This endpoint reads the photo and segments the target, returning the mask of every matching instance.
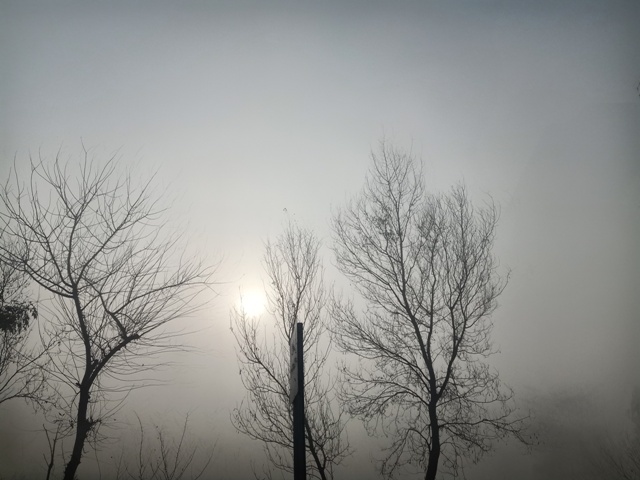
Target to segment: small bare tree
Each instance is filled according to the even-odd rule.
[[[292,412],[289,396],[289,344],[298,321],[304,323],[305,411],[305,429],[308,475],[313,478],[328,479],[333,477],[334,466],[340,463],[350,450],[344,434],[344,421],[333,402],[333,387],[325,369],[331,341],[325,338],[325,317],[326,295],[323,285],[323,271],[319,255],[320,244],[312,232],[289,224],[283,234],[273,243],[267,242],[264,262],[268,280],[267,296],[270,312],[276,320],[275,330],[270,336],[258,318],[250,318],[242,309],[232,311],[231,327],[238,344],[238,355],[241,366],[240,374],[247,393],[247,399],[234,411],[232,419],[237,430],[263,443],[268,460],[275,467],[286,472],[292,472],[293,428]]]
[[[175,438],[168,434],[162,426],[154,426],[155,434],[149,440],[148,429],[143,424],[141,418],[137,417],[140,437],[136,448],[130,448],[127,455],[124,450],[117,461],[115,476],[116,480],[197,480],[203,476],[213,457],[214,450],[200,452],[197,444],[190,440],[188,435],[189,415],[187,415],[182,426],[179,437]]]
[[[629,415],[631,429],[614,439],[611,439],[603,445],[599,454],[594,455],[596,462],[596,466],[602,473],[610,478],[625,480],[636,480],[640,479],[640,388],[635,388],[632,394]]]
[[[434,480],[440,463],[455,475],[464,456],[475,461],[490,448],[493,440],[509,435],[522,439],[522,419],[513,418],[512,391],[502,386],[498,376],[483,360],[494,352],[490,337],[492,326],[490,318],[506,282],[498,276],[492,250],[498,214],[494,204],[475,209],[464,188],[458,185],[445,195],[431,195],[425,191],[421,169],[413,157],[383,142],[379,153],[373,155],[373,163],[362,193],[333,217],[334,247],[338,266],[366,302],[367,309],[359,315],[352,302],[336,300],[331,310],[334,339],[341,349],[359,358],[358,366],[344,365],[345,384],[341,394],[351,414],[363,419],[373,435],[379,426],[392,440],[380,470],[391,477],[399,467],[410,465],[423,472],[426,480]]]
[[[196,310],[202,304],[195,298],[210,284],[212,270],[180,254],[178,238],[166,235],[161,218],[163,211],[151,197],[150,181],[137,188],[131,176],[119,174],[115,158],[99,165],[84,149],[84,156],[77,166],[61,162],[58,157],[48,163],[41,158],[30,163],[30,174],[24,183],[16,170],[0,191],[0,228],[11,240],[0,245],[0,259],[31,279],[52,296],[43,330],[46,337],[54,339],[56,348],[48,354],[48,371],[61,404],[69,416],[66,425],[75,438],[65,469],[64,480],[73,480],[81,460],[87,439],[94,438],[107,413],[104,408],[111,391],[121,389],[129,374],[147,370],[150,366],[137,361],[141,354],[169,345],[172,335],[167,324]]]

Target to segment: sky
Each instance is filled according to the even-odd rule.
[[[32,155],[74,157],[84,143],[98,159],[117,153],[142,176],[155,173],[158,188],[193,247],[215,262],[221,258],[219,296],[192,322],[208,334],[194,337],[199,353],[183,354],[165,376],[168,384],[132,393],[125,415],[144,409],[149,418],[169,418],[175,423],[190,410],[197,423],[192,432],[203,444],[217,441],[214,462],[219,478],[245,478],[262,460],[259,446],[233,432],[229,412],[243,399],[228,311],[237,303],[239,293],[261,289],[263,243],[278,234],[289,218],[313,229],[322,240],[328,280],[340,282],[331,254],[330,215],[361,187],[374,149],[383,138],[410,150],[423,161],[427,187],[441,192],[462,180],[478,202],[491,195],[502,208],[495,253],[511,276],[494,317],[494,338],[502,353],[493,362],[526,403],[541,399],[589,397],[589,414],[575,422],[588,425],[604,404],[612,416],[625,411],[633,386],[639,384],[640,196],[640,4],[633,1],[510,1],[197,2],[57,2],[0,0],[0,177],[5,179],[14,162],[20,167]],[[42,440],[29,410],[16,404],[0,409],[0,473],[32,464],[33,450],[24,447]],[[477,478],[554,478],[550,455],[535,452],[514,466],[498,453],[474,469]],[[343,466],[343,475],[370,475],[375,443],[365,439],[355,421],[350,436],[358,451]]]

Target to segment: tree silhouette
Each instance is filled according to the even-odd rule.
[[[310,478],[333,479],[333,469],[351,451],[344,435],[344,421],[336,406],[332,404],[332,385],[327,378],[325,367],[330,345],[324,344],[326,295],[323,285],[323,271],[319,255],[320,244],[312,232],[290,224],[274,243],[267,242],[264,262],[268,280],[267,294],[270,312],[275,320],[275,331],[269,336],[260,319],[250,317],[240,309],[232,311],[232,330],[238,345],[238,356],[241,367],[240,375],[247,392],[247,399],[234,411],[232,419],[237,430],[256,440],[263,442],[269,462],[276,468],[289,472],[293,471],[292,411],[289,396],[289,343],[298,321],[304,323],[305,409],[306,420],[305,429],[308,474]]]
[[[74,480],[88,438],[97,438],[97,432],[109,413],[104,407],[112,391],[127,389],[127,376],[151,368],[137,360],[140,355],[169,345],[172,335],[167,324],[199,308],[202,303],[196,298],[211,282],[212,270],[180,254],[178,238],[166,235],[161,220],[163,211],[151,197],[150,181],[138,187],[132,176],[119,174],[116,160],[112,158],[103,163],[97,162],[85,149],[76,171],[73,164],[40,159],[30,161],[30,173],[24,183],[16,170],[0,192],[0,228],[11,242],[0,245],[0,259],[25,275],[51,295],[43,335],[55,341],[56,348],[48,353],[48,371],[55,389],[58,403],[68,416],[65,422],[74,439],[64,473],[64,480]]]
[[[358,357],[357,367],[346,363],[343,368],[345,382],[341,395],[351,414],[363,419],[372,435],[380,428],[392,440],[380,471],[392,477],[400,467],[410,465],[423,471],[426,480],[434,480],[440,464],[454,474],[460,468],[462,456],[477,461],[496,439],[512,435],[522,440],[523,419],[513,418],[512,391],[502,385],[497,374],[483,361],[494,352],[490,337],[492,326],[490,317],[506,284],[498,275],[492,249],[498,216],[497,208],[491,203],[479,208],[473,206],[463,186],[454,187],[448,194],[437,195],[426,193],[420,167],[414,157],[383,142],[378,154],[373,154],[373,163],[361,194],[336,213],[333,219],[334,249],[338,267],[349,279],[366,304],[365,312],[358,314],[353,301],[334,301],[331,313],[334,338],[340,349]]]

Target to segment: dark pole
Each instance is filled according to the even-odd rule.
[[[303,352],[303,323],[297,323],[295,331],[297,348],[296,347],[297,360],[297,383],[298,387],[296,395],[293,402],[293,432],[294,450],[293,454],[294,466],[294,480],[306,480],[306,465],[304,425],[305,421],[304,392],[304,375]]]

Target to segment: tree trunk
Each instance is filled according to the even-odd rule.
[[[425,475],[425,480],[435,480],[438,466],[441,449],[438,420],[436,412],[436,405],[429,403],[429,412],[431,427],[431,446],[429,450],[429,456],[426,474]]]
[[[90,395],[89,388],[81,387],[80,391],[78,407],[76,433],[73,449],[69,461],[65,467],[64,480],[74,480],[76,472],[81,460],[84,444],[90,430],[91,424],[87,417],[88,407]]]

